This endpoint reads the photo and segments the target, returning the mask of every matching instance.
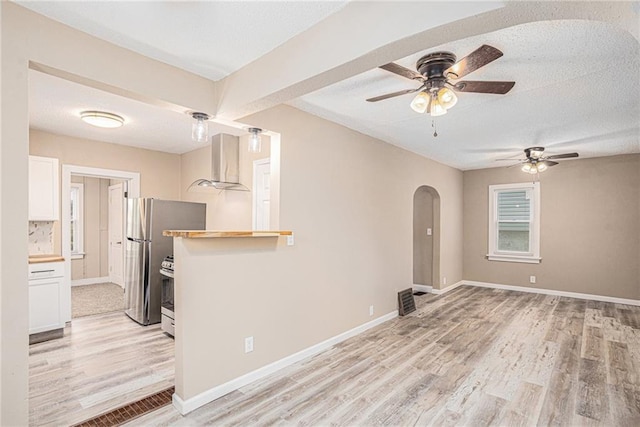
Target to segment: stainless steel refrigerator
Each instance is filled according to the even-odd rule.
[[[159,273],[164,256],[173,255],[173,238],[162,235],[163,230],[205,230],[206,205],[201,203],[171,201],[147,198],[132,198],[127,200],[126,244],[125,261],[125,312],[130,318],[143,325],[159,323],[161,319],[161,305],[162,277]]]

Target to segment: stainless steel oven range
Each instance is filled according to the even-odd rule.
[[[166,333],[172,336],[175,336],[174,293],[174,263],[173,256],[166,256],[161,264],[160,273],[162,277],[161,304],[161,329]]]

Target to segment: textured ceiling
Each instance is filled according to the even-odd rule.
[[[399,59],[397,63],[411,69],[422,55],[439,50],[451,51],[461,58],[485,43],[504,51],[503,57],[467,76],[467,80],[515,80],[517,85],[506,96],[462,93],[456,106],[436,121],[439,137],[433,138],[432,118],[413,112],[409,107],[412,94],[369,104],[365,99],[386,93],[416,87],[416,83],[376,68],[289,101],[290,105],[461,170],[498,166],[497,158],[518,157],[527,146],[545,145],[549,154],[578,151],[582,158],[640,152],[640,51],[638,41],[628,33],[603,23],[574,20],[535,22],[455,41]],[[140,53],[216,80],[235,71],[300,34],[332,14],[336,16],[349,10],[343,2],[155,2],[29,2],[21,4],[69,25]],[[187,116],[31,71],[30,76],[30,118],[32,127],[56,133],[177,153],[197,148],[190,140],[191,119]],[[113,130],[96,129],[78,120],[77,113],[85,109],[104,109],[124,116],[128,122],[125,127]],[[345,53],[357,41],[337,33],[351,27],[336,28],[332,25],[315,26],[314,37],[321,37],[318,28],[325,32],[328,39],[339,37],[342,45],[335,47]],[[474,13],[471,4],[455,3],[456,7],[437,3],[452,13],[439,25]],[[393,34],[399,27],[374,24],[375,36],[382,41],[399,43]],[[351,11],[367,12],[374,7],[363,3],[350,4]],[[223,131],[238,135],[235,129],[213,124],[211,134]],[[393,10],[407,13],[412,8],[397,9],[414,3],[393,4]],[[425,29],[437,26],[432,20],[425,19]],[[287,73],[287,67],[280,67],[274,75]],[[500,6],[492,3],[486,5],[487,10]],[[305,60],[293,54],[290,61]],[[407,23],[410,17],[395,21]]]
[[[549,154],[578,150],[582,158],[640,152],[640,54],[638,42],[627,33],[613,29],[605,24],[577,20],[530,23],[454,42],[398,60],[398,64],[414,70],[416,61],[424,54],[440,50],[451,51],[461,58],[483,44],[489,44],[503,51],[503,57],[464,78],[470,80],[513,80],[517,83],[507,95],[460,93],[458,103],[447,114],[436,119],[438,138],[433,137],[432,119],[427,115],[414,113],[409,107],[413,94],[373,103],[364,102],[367,98],[404,89],[418,87],[417,83],[379,69],[375,69],[306,95],[289,103],[293,106],[422,155],[463,170],[498,166],[494,159],[521,155],[523,148],[538,145],[546,146]]]

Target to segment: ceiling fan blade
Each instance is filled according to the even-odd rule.
[[[507,94],[515,84],[515,82],[509,81],[462,81],[453,85],[454,90],[460,92],[490,93],[491,94]]]
[[[544,164],[549,167],[552,166],[554,166],[560,163],[552,161],[546,160],[542,160],[544,161],[538,162]]]
[[[367,99],[366,101],[371,102],[376,102],[394,97],[402,95],[416,92],[422,89],[422,85],[421,87],[414,89],[410,89],[382,95],[375,97]]]
[[[495,159],[495,161],[525,161],[526,159],[508,158],[502,158],[498,159]]]
[[[519,166],[524,163],[523,161],[519,161],[518,163],[511,165],[510,165],[505,168],[510,168],[514,167]]]
[[[483,45],[444,71],[444,77],[455,79],[461,78],[499,58],[504,55],[501,51],[489,45]]]
[[[404,67],[394,63],[389,63],[378,67],[380,68],[393,73],[404,77],[409,79],[416,80],[424,81],[424,77],[417,72]]]
[[[554,155],[548,156],[544,158],[546,159],[557,159],[574,158],[579,157],[579,154],[574,152],[575,153],[569,153]]]

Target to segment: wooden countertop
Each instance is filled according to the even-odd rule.
[[[271,237],[288,236],[293,234],[293,232],[284,230],[274,231],[256,231],[250,230],[246,231],[208,230],[166,230],[162,232],[164,236],[190,238],[244,238],[267,237]]]
[[[52,262],[60,262],[64,261],[64,257],[54,254],[48,254],[44,255],[30,255],[29,258],[29,264],[41,263]]]

